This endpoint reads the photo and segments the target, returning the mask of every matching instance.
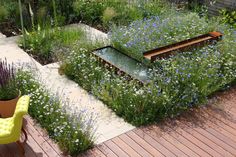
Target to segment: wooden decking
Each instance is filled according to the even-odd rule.
[[[60,157],[64,156],[57,145],[46,135],[45,131],[38,126],[29,115],[25,117],[26,123],[25,127],[28,135],[28,139],[26,144],[25,145],[25,157]],[[0,157],[20,157],[19,152],[19,151],[16,144],[14,143],[10,144],[4,145],[0,145]]]
[[[105,142],[82,154],[78,157],[154,157],[160,157],[173,157],[177,156],[184,157],[212,157],[210,156],[217,157],[221,156],[224,157],[236,157],[236,86],[230,90],[219,94],[219,96],[212,98],[210,104],[206,107],[202,107],[188,112],[175,119],[167,120],[163,123],[144,127],[135,129]],[[25,146],[26,153],[26,157],[58,157],[63,156],[57,145],[50,140],[45,134],[43,130],[37,126],[29,116],[26,117],[27,122],[26,129],[30,138]],[[10,157],[18,156],[18,150],[16,144],[10,144],[8,145],[0,145],[0,156],[5,157],[9,156]]]
[[[191,111],[173,120],[168,120],[160,124],[139,128],[116,137],[90,150],[81,156],[86,157],[106,157],[104,156],[113,157],[162,157],[160,156],[173,157],[177,156],[184,157],[200,157],[198,156],[207,157],[236,157],[236,88],[220,94],[218,98],[217,105],[214,105],[215,98],[211,100],[211,106],[205,107]]]

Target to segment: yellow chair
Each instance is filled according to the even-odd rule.
[[[16,142],[17,144],[20,149],[21,153],[25,154],[24,148],[21,142],[20,143],[21,131],[23,131],[25,138],[24,142],[26,142],[27,138],[27,135],[25,131],[22,126],[23,120],[23,116],[28,113],[29,99],[30,99],[29,96],[22,96],[18,101],[16,107],[13,117],[7,118],[0,118],[0,144],[7,144],[11,143]]]

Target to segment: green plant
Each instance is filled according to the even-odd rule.
[[[8,18],[9,14],[8,10],[3,6],[0,6],[0,22],[2,22],[6,20]]]
[[[12,65],[11,65],[7,63],[7,60],[4,60],[6,61],[0,59],[0,100],[8,100],[16,98],[19,94],[19,90],[17,85],[17,81],[15,77],[15,73],[16,71],[12,63]]]
[[[216,91],[224,88],[229,84],[236,80],[236,45],[235,34],[233,30],[219,24],[218,28],[224,35],[224,40],[217,43],[213,43],[207,46],[195,48],[171,57],[167,59],[159,60],[151,66],[153,78],[149,84],[145,84],[142,86],[137,82],[135,80],[129,81],[126,76],[120,76],[116,74],[112,68],[107,65],[102,64],[99,60],[91,54],[91,48],[74,47],[62,62],[62,67],[65,74],[84,88],[101,100],[116,112],[117,115],[121,116],[126,120],[131,123],[138,126],[159,121],[164,118],[175,116],[192,107],[200,105],[207,101],[207,97]],[[214,24],[213,26],[208,26],[215,28]],[[179,37],[187,37],[183,35]]]
[[[226,24],[230,24],[231,25],[235,28],[236,28],[236,11],[231,11],[224,9],[220,11],[221,17],[222,15],[221,19],[222,23]]]
[[[115,10],[113,9],[115,8],[107,7],[104,11],[102,17],[103,25],[107,26],[108,27],[110,23],[110,22],[113,18],[117,16],[117,14]]]
[[[91,24],[98,24],[102,22],[101,17],[102,13],[103,15],[104,7],[104,3],[103,1],[91,0],[75,0],[75,2],[73,4],[74,11],[76,12],[80,19],[86,23]]]
[[[168,12],[170,8],[169,4],[161,0],[151,1],[147,3],[144,2],[140,0],[139,1],[131,2],[131,3],[125,0],[112,0],[114,1],[106,0],[101,1],[95,0],[77,0],[73,3],[73,7],[78,19],[79,19],[87,24],[94,25],[100,28],[102,26],[103,26],[102,30],[109,30],[109,28],[112,24],[121,25],[126,25],[135,20],[141,19],[146,17],[150,17],[150,16],[163,14]]]
[[[139,60],[143,60],[143,52],[174,43],[204,34],[214,30],[217,28],[212,24],[214,23],[206,22],[204,18],[200,18],[196,13],[180,14],[170,16],[156,16],[142,20],[138,20],[133,22],[128,26],[114,27],[109,34],[112,44],[117,48],[123,51],[128,55]]]
[[[29,113],[42,127],[46,129],[50,137],[56,141],[64,152],[72,155],[76,155],[81,152],[85,151],[93,145],[94,135],[94,128],[95,130],[94,123],[95,117],[88,115],[87,111],[83,109],[70,109],[68,103],[61,100],[58,95],[51,94],[37,81],[30,72],[23,71],[19,71],[16,76],[22,95],[30,95],[30,100]]]
[[[53,49],[57,48],[58,49],[64,47],[68,47],[73,44],[83,35],[83,31],[81,29],[77,29],[69,28],[68,29],[62,28],[52,28],[50,27],[42,29],[41,28],[38,24],[38,29],[32,32],[27,32],[27,30],[24,38],[19,39],[21,40],[19,42],[21,46],[25,38],[25,48],[27,52],[31,54],[38,60],[43,64],[47,64],[52,62],[57,59],[54,53]]]

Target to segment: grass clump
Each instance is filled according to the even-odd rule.
[[[22,37],[19,42],[22,47],[23,45],[24,39],[25,39],[25,50],[29,53],[33,55],[40,63],[45,64],[51,63],[55,61],[57,61],[57,57],[55,53],[54,49],[59,49],[65,47],[69,47],[74,44],[75,44],[78,39],[83,35],[83,31],[81,29],[65,28],[48,28],[42,29],[39,25],[36,31],[30,32],[26,32],[25,38],[24,38]]]
[[[81,152],[85,151],[93,145],[94,135],[93,136],[94,128],[94,117],[86,115],[87,114],[86,110],[76,110],[72,113],[72,109],[68,109],[69,105],[64,102],[62,102],[59,96],[50,94],[42,85],[40,85],[38,81],[34,79],[31,73],[23,71],[19,71],[17,74],[17,77],[22,95],[30,95],[30,100],[29,113],[42,127],[46,129],[50,137],[55,140],[63,151],[71,155],[76,155]],[[68,110],[70,110],[70,114],[67,114]]]

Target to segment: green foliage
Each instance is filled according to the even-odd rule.
[[[59,97],[60,96],[50,94],[43,86],[39,84],[39,82],[34,79],[31,73],[23,71],[19,71],[17,74],[17,77],[22,95],[30,95],[30,100],[29,113],[42,127],[46,129],[50,137],[55,140],[63,151],[68,153],[72,155],[77,155],[77,154],[86,150],[92,146],[94,138],[93,133],[94,127],[93,125],[94,117],[88,116],[86,115],[86,111],[78,110],[72,115],[71,114],[67,114],[68,106],[67,102],[62,102]]]
[[[73,4],[74,9],[77,14],[81,20],[89,24],[97,24],[101,23],[101,16],[103,12],[104,8],[103,1],[98,2],[97,0],[91,0],[93,1],[87,0],[76,0]]]
[[[109,29],[109,28],[112,24],[121,25],[126,25],[132,21],[143,18],[166,13],[170,7],[167,3],[161,0],[158,0],[146,3],[142,1],[129,2],[125,0],[112,0],[114,1],[108,0],[99,1],[95,0],[77,0],[73,3],[74,9],[74,10],[77,14],[78,18],[82,20],[84,22],[91,25],[102,26],[103,26],[103,29]]]
[[[166,1],[160,0],[151,1],[147,3],[141,0],[136,1],[116,0],[73,0],[69,1],[65,0],[60,0],[50,1],[44,0],[34,1],[26,1],[22,0],[22,7],[24,18],[25,27],[29,30],[33,29],[34,25],[39,25],[42,27],[49,25],[56,25],[60,26],[68,23],[81,21],[87,24],[92,25],[104,30],[109,30],[112,24],[119,25],[126,25],[135,20],[141,19],[152,16],[167,13],[169,12],[171,7]],[[7,10],[12,16],[11,20],[20,27],[19,15],[19,11],[18,6],[16,1],[10,0],[6,3],[2,0],[1,0],[5,9],[7,5],[8,6],[12,6],[12,8]],[[4,13],[4,9],[0,11]]]
[[[8,10],[5,8],[3,7],[5,6],[0,6],[0,22],[4,21],[8,18],[9,14]]]
[[[221,19],[222,23],[226,24],[230,24],[231,25],[235,28],[236,28],[236,11],[230,11],[225,9],[221,11],[220,12],[220,13],[222,17]]]
[[[58,49],[64,47],[68,47],[72,45],[83,35],[83,31],[81,29],[77,29],[69,28],[68,29],[62,28],[51,28],[51,27],[43,29],[38,25],[38,29],[32,32],[27,32],[27,30],[24,38],[22,37],[19,42],[20,42],[20,45],[23,45],[23,41],[25,37],[25,46],[26,51],[33,55],[37,59],[43,64],[46,64],[52,62],[57,59],[55,54],[54,53],[53,49]]]
[[[10,22],[17,17],[18,13],[18,5],[16,1],[11,0],[7,1],[3,0],[0,0],[0,23],[3,22],[8,22],[8,21]]]
[[[109,34],[112,44],[117,48],[123,51],[128,55],[135,58],[139,60],[143,60],[143,52],[171,44],[184,40],[204,34],[215,30],[216,29],[212,22],[206,22],[205,19],[201,18],[195,13],[181,14],[180,13],[176,15],[166,16],[155,16],[147,19],[134,21],[128,26],[117,27],[113,27],[112,31]]]
[[[235,41],[229,40],[226,38],[225,40],[215,45],[206,46],[202,48],[198,48],[194,50],[180,54],[171,58],[159,61],[152,67],[154,79],[150,83],[143,86],[139,85],[135,80],[129,82],[126,76],[119,76],[107,65],[104,66],[99,60],[90,54],[90,51],[80,48],[74,48],[72,52],[63,63],[64,72],[67,76],[75,81],[84,88],[103,101],[119,115],[129,122],[137,126],[154,122],[159,121],[164,118],[177,115],[188,108],[202,104],[207,100],[207,97],[216,91],[223,88],[228,84],[236,80],[236,53]]]

